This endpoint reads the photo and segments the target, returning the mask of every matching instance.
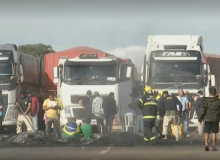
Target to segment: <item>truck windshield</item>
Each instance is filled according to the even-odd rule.
[[[150,78],[155,79],[166,77],[168,78],[173,77],[177,78],[179,77],[183,78],[195,79],[196,75],[200,75],[200,63],[192,62],[152,62],[150,67]]]
[[[13,63],[11,62],[0,62],[0,75],[13,75],[14,73],[13,67]]]
[[[104,85],[115,84],[116,82],[116,65],[65,65],[64,70],[64,79],[65,83],[71,84],[86,85]]]

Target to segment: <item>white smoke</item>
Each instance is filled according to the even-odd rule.
[[[127,58],[131,59],[132,61],[135,65],[137,67],[138,73],[140,73],[142,64],[143,64],[144,60],[144,56],[146,52],[146,47],[141,46],[137,46],[131,45],[133,46],[129,46],[124,48],[117,48],[106,52],[112,54],[120,58],[126,59]]]

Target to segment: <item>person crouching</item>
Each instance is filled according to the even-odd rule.
[[[76,120],[74,117],[70,117],[66,119],[68,120],[68,121],[66,125],[64,126],[62,134],[62,138],[64,139],[68,139],[78,137],[80,136],[80,127],[77,125]]]

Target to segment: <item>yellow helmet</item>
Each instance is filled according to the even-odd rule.
[[[154,89],[154,92],[158,93],[158,90],[156,89]]]
[[[152,90],[153,89],[149,86],[145,87],[144,93],[145,92],[146,93]]]
[[[162,90],[161,93],[161,97],[163,97],[163,92],[167,90]]]

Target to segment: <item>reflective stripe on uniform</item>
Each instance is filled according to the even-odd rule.
[[[138,100],[143,104],[143,100],[141,99]]]
[[[158,116],[143,116],[143,120],[144,119],[156,118]]]
[[[143,106],[152,105],[157,105],[157,103],[155,102],[147,102],[143,104],[145,105]]]
[[[151,139],[144,138],[145,141],[150,141],[156,139],[155,135],[154,137],[149,138]]]

